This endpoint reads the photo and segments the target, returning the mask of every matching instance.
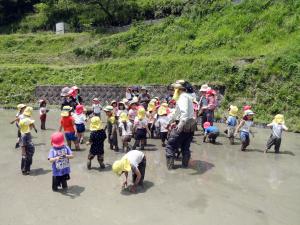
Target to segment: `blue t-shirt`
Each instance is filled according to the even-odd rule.
[[[227,125],[230,126],[235,127],[237,124],[237,118],[233,116],[229,116],[227,119]]]
[[[219,132],[219,129],[215,126],[211,126],[205,129],[205,134],[214,133]]]
[[[67,146],[63,146],[59,148],[54,148],[53,146],[50,150],[48,157],[48,159],[53,158],[60,156],[62,158],[52,163],[52,168],[53,176],[62,176],[70,173],[70,168],[69,159],[64,155],[71,155],[72,153],[71,149]]]

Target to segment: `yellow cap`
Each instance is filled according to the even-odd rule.
[[[27,106],[24,104],[18,104],[17,107],[18,110],[20,110],[25,107]]]
[[[120,115],[120,121],[122,122],[126,122],[130,119],[128,119],[128,115],[124,112],[123,111]]]
[[[91,118],[90,129],[91,131],[95,131],[103,129],[102,121],[101,121],[99,117],[95,116]]]
[[[68,106],[64,106],[62,110],[61,115],[62,117],[66,117],[69,116],[69,113],[72,109],[72,107]]]
[[[137,114],[138,119],[141,120],[145,118],[145,115],[146,113],[144,108],[139,108]]]
[[[118,160],[114,162],[112,168],[113,172],[120,176],[122,173],[123,172],[129,172],[131,171],[131,167],[130,162],[126,157],[124,157],[120,160]]]
[[[274,117],[273,122],[278,124],[281,123],[279,124],[284,124],[285,123],[284,118],[285,117],[281,114],[278,114]]]
[[[233,116],[237,116],[238,108],[237,106],[230,105],[230,108],[229,115]]]
[[[160,116],[168,114],[167,113],[167,108],[163,106],[160,106],[158,110],[158,115]]]
[[[26,108],[23,113],[23,115],[30,117],[32,116],[32,114],[33,108],[31,107],[26,107]]]
[[[155,109],[155,101],[153,101],[151,100],[148,105],[147,111],[150,112],[150,111],[154,111]]]

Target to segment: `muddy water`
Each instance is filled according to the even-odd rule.
[[[107,165],[107,169],[100,171],[94,159],[92,171],[86,170],[86,159],[89,148],[83,145],[84,150],[80,152],[75,152],[75,157],[70,164],[72,169],[69,193],[53,193],[51,189],[51,172],[47,157],[50,146],[49,135],[58,128],[58,112],[50,112],[47,124],[48,130],[44,132],[33,133],[36,149],[31,176],[21,176],[19,165],[20,157],[20,150],[14,150],[16,131],[14,125],[9,125],[8,121],[14,117],[15,111],[0,111],[0,164],[1,168],[0,173],[0,212],[1,224],[70,224],[74,225],[81,224],[116,224],[129,225],[142,224],[158,224],[165,225],[172,224],[191,225],[195,224],[230,225],[295,225],[300,224],[300,135],[292,133],[284,133],[281,150],[282,154],[262,153],[270,132],[265,129],[255,129],[255,138],[251,140],[248,152],[239,152],[239,145],[230,146],[226,137],[220,137],[217,145],[202,143],[202,136],[196,135],[192,147],[193,168],[167,171],[165,165],[164,150],[158,140],[148,140],[149,145],[145,151],[147,158],[147,164],[145,188],[137,194],[131,194],[120,190],[122,179],[114,175],[111,171],[111,163],[122,156],[111,151],[105,145],[105,161]],[[34,112],[37,122],[39,126],[37,112]]]

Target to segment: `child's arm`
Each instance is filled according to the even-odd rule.
[[[56,157],[50,158],[48,159],[50,163],[52,163],[59,160],[61,158],[58,156]]]
[[[288,131],[288,127],[287,127],[283,124],[282,126],[283,130]]]
[[[270,123],[265,126],[269,127],[272,127],[273,125],[273,123]]]
[[[17,116],[13,121],[10,122],[10,124],[12,124],[20,120],[19,119]]]
[[[239,124],[234,133],[234,136],[236,136],[242,126],[244,125],[245,121],[246,120],[241,120]]]
[[[34,129],[37,134],[37,130],[34,123],[30,125],[32,129]]]

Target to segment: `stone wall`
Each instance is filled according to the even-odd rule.
[[[127,87],[123,86],[105,85],[83,85],[79,86],[81,95],[85,104],[89,104],[92,99],[96,97],[100,99],[103,104],[106,101],[111,102],[109,101],[114,100],[121,101],[125,96],[125,92]],[[42,98],[46,99],[49,104],[59,104],[61,101],[60,93],[62,88],[68,85],[51,85],[47,86],[37,86],[35,90],[35,97],[38,99]],[[165,97],[167,93],[167,86],[161,85],[150,85],[152,86],[147,86],[149,93],[152,97]],[[222,96],[225,90],[223,87],[213,87],[218,90]],[[200,88],[199,86],[195,86],[195,90],[199,90]]]

